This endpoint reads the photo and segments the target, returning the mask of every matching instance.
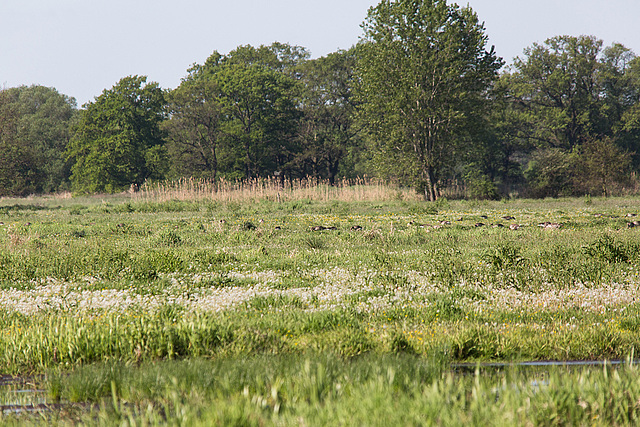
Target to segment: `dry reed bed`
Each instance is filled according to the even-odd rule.
[[[132,193],[132,199],[136,201],[167,201],[171,200],[196,201],[236,202],[257,201],[271,201],[282,202],[306,200],[311,201],[363,201],[378,202],[394,200],[419,200],[420,196],[415,191],[376,179],[367,178],[345,179],[336,182],[332,185],[329,181],[316,179],[310,177],[303,179],[257,178],[246,180],[229,181],[222,178],[216,181],[189,178],[169,182],[145,184],[137,191]]]

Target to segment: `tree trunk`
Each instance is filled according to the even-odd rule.
[[[425,190],[425,199],[428,201],[436,201],[438,196],[437,187],[433,169],[431,166],[426,165],[424,168],[424,175],[426,179]]]

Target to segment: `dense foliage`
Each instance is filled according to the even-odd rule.
[[[54,89],[39,86],[23,87],[0,90],[0,196],[15,195],[21,196],[36,193],[62,190],[68,188],[69,166],[64,157],[64,151],[69,141],[73,121],[76,114],[75,100],[59,93]]]
[[[80,114],[80,118],[73,137],[67,148],[67,156],[73,163],[71,180],[75,191],[82,192],[109,192],[120,191],[132,185],[142,184],[145,180],[154,176],[161,177],[162,163],[162,134],[159,126],[164,116],[164,99],[163,92],[156,83],[146,84],[146,77],[133,76],[121,79],[111,90],[106,90]]]
[[[391,173],[396,173],[398,163],[406,165],[407,178],[418,182],[428,200],[436,200],[438,196],[438,181],[455,163],[456,156],[473,136],[473,132],[482,121],[487,102],[486,92],[502,64],[492,51],[487,53],[485,46],[487,40],[484,29],[471,9],[447,5],[445,0],[411,0],[396,2],[385,0],[377,7],[370,10],[364,25],[365,38],[360,48],[358,67],[358,92],[362,101],[362,119],[367,123],[377,145],[375,150],[381,164],[391,164]]]
[[[240,46],[225,55],[215,51],[201,64],[194,64],[176,89],[164,90],[143,76],[127,76],[78,110],[73,99],[43,86],[0,89],[0,195],[23,195],[71,190],[77,193],[118,192],[147,182],[185,178],[243,180],[276,176],[283,180],[307,177],[330,182],[364,175],[392,180],[415,189],[430,201],[445,197],[497,198],[523,195],[533,197],[624,194],[637,191],[640,162],[640,61],[631,50],[617,43],[607,47],[595,36],[557,36],[529,47],[507,68],[488,43],[484,28],[471,8],[449,4],[444,0],[385,0],[368,11],[359,45],[312,60],[306,48],[277,42],[267,46]]]

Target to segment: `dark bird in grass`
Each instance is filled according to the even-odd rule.
[[[447,220],[440,221],[440,224],[443,225],[450,225],[451,223],[451,222]]]
[[[627,224],[627,227],[630,228],[639,227],[640,225],[640,221],[632,221]]]
[[[361,231],[363,229],[362,226],[358,225],[355,225],[351,227],[351,230],[354,231]]]
[[[480,215],[480,218],[484,219],[488,219],[488,216],[486,215]]]
[[[495,223],[497,224],[492,224],[492,228],[503,228],[504,226],[504,225],[500,223]]]
[[[510,221],[511,220],[515,220],[515,217],[507,215],[502,217],[505,221],[506,220]]]
[[[277,230],[281,230],[281,227],[279,226],[275,226],[274,229]]]
[[[485,224],[481,222],[477,222],[479,223],[474,224],[474,227],[481,227],[485,225]]]
[[[520,229],[520,226],[521,225],[513,223],[515,224],[512,224],[508,227],[512,230],[516,230]]]

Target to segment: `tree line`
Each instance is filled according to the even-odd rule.
[[[428,200],[437,200],[452,182],[463,183],[470,198],[497,198],[513,195],[544,197],[591,194],[605,196],[635,185],[635,174],[640,166],[640,58],[620,43],[606,46],[595,36],[557,36],[526,48],[509,68],[488,43],[484,27],[472,9],[440,0],[384,0],[369,10],[358,45],[312,60],[306,48],[277,42],[267,46],[240,46],[225,55],[215,51],[202,63],[191,66],[177,88],[168,90],[142,76],[127,76],[78,110],[74,99],[42,86],[8,88],[0,91],[0,197],[70,190],[79,193],[118,192],[148,181],[191,177],[214,180],[279,176],[291,178],[311,177],[332,182],[342,177],[377,176],[416,188]]]

